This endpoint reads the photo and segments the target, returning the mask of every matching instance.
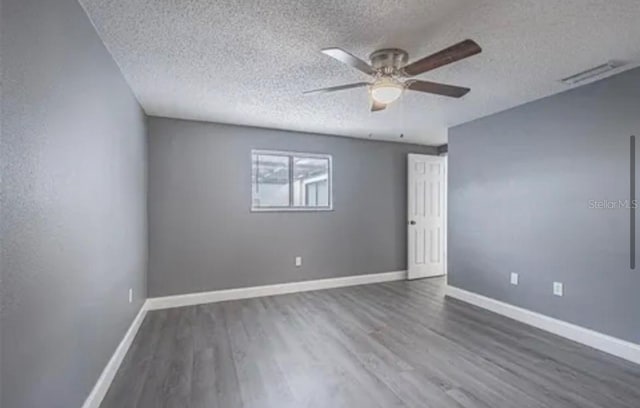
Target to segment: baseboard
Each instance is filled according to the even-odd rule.
[[[616,338],[611,336],[528,310],[452,286],[447,286],[446,295],[521,322],[566,338],[635,363],[640,365],[640,345]]]
[[[152,298],[147,300],[149,310],[155,310],[187,306],[225,301],[277,295],[325,289],[394,281],[406,279],[406,270],[391,272],[325,279],[304,281],[280,284],[250,287],[180,295]]]
[[[116,374],[134,339],[143,321],[147,311],[147,303],[145,302],[140,309],[111,358],[105,367],[91,392],[82,406],[82,408],[99,408]]]

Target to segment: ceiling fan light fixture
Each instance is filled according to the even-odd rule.
[[[403,84],[391,78],[382,78],[377,81],[371,86],[371,96],[373,99],[375,101],[382,104],[387,105],[397,100],[401,96],[404,89]]]

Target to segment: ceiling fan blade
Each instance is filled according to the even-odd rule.
[[[380,103],[372,99],[371,112],[375,112],[380,111],[386,109],[386,107],[387,105]]]
[[[454,86],[445,84],[426,81],[418,80],[407,81],[407,88],[411,90],[435,94],[457,98],[459,98],[467,94],[470,90],[469,88]]]
[[[349,84],[337,86],[318,89],[306,91],[303,92],[303,94],[319,94],[332,92],[344,90],[353,88],[364,87],[370,85],[369,83],[365,82],[361,82],[357,83]]]
[[[463,59],[479,53],[482,51],[479,45],[472,40],[468,39],[463,41],[431,55],[416,61],[402,68],[402,71],[408,76],[414,76],[437,68]]]
[[[343,63],[351,66],[369,75],[373,75],[377,72],[369,64],[344,50],[339,48],[328,48],[320,50],[321,52]]]

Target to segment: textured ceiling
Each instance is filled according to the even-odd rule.
[[[446,143],[446,128],[567,89],[559,79],[613,59],[630,62],[622,70],[638,65],[640,58],[640,2],[636,0],[353,0],[216,0],[80,0],[147,113],[153,115],[362,137],[398,140],[401,133],[405,135],[402,141],[435,144]],[[355,89],[331,94],[302,96],[304,90],[361,81],[367,76],[320,53],[320,49],[335,46],[343,48],[364,59],[376,48],[397,47],[409,51],[411,61],[467,38],[473,39],[483,47],[483,53],[457,63],[423,74],[420,78],[471,87],[471,92],[461,100],[410,92],[386,111],[369,113],[367,89]]]

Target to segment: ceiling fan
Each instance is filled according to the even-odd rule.
[[[407,64],[409,57],[406,51],[394,48],[377,50],[370,55],[370,64],[339,48],[327,48],[322,50],[323,53],[343,63],[351,66],[373,77],[373,82],[361,82],[307,91],[303,94],[326,93],[361,87],[369,87],[370,95],[372,100],[371,111],[376,112],[384,109],[399,98],[405,89],[457,98],[461,97],[468,93],[471,89],[462,87],[414,79],[403,80],[466,58],[481,52],[480,46],[472,40],[468,39],[431,55]]]

